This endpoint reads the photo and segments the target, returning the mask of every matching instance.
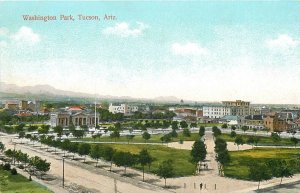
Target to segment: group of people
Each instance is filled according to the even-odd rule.
[[[208,164],[206,163],[202,164],[199,164],[197,168],[197,172],[200,173],[201,169],[205,168],[203,169],[208,169]],[[204,167],[202,167],[202,166],[203,166]]]

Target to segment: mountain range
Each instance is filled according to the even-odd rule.
[[[8,93],[12,94],[25,95],[40,95],[52,97],[66,97],[87,98],[91,98],[104,99],[125,100],[129,100],[133,101],[138,100],[138,101],[169,102],[175,102],[180,103],[180,99],[174,96],[161,96],[150,99],[151,98],[136,98],[129,96],[122,96],[102,95],[96,94],[98,95],[96,95],[88,93],[69,91],[57,89],[52,86],[45,84],[45,85],[23,86],[19,86],[15,84],[9,84],[4,82],[0,82],[0,92],[2,93],[6,93],[6,97]]]

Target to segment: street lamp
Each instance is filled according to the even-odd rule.
[[[14,153],[13,151],[14,164],[15,166],[15,161],[16,157],[15,159],[16,154],[15,150],[16,146],[16,143],[14,143]]]
[[[64,157],[62,157],[63,163],[63,182],[62,183],[64,189]]]

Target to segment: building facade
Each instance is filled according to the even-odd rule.
[[[283,119],[279,117],[277,113],[272,113],[274,114],[270,114],[265,118],[263,119],[264,123],[264,127],[265,127],[271,131],[269,132],[280,132],[285,131],[289,129],[290,129],[286,119]]]
[[[218,106],[203,106],[203,115],[204,117],[213,118],[221,118],[227,115],[231,115],[232,114],[231,109],[232,108],[222,105]]]
[[[5,109],[13,110],[17,110],[19,108],[19,104],[18,101],[6,101],[5,104]]]
[[[246,116],[243,120],[243,121],[241,125],[243,126],[247,126],[251,129],[255,128],[258,129],[263,129],[265,127],[264,124],[264,119],[263,115],[250,115]]]
[[[60,111],[51,113],[50,116],[50,122],[52,127],[58,126],[59,125],[63,127],[67,127],[71,125],[71,124],[75,126],[81,126],[85,125],[89,127],[94,127],[99,124],[100,117],[99,113],[96,113],[96,119],[95,117],[95,113],[92,111],[80,109],[81,110],[78,109],[74,110],[74,108],[70,108],[68,109],[61,109]]]
[[[250,103],[250,102],[239,100],[235,100],[237,101],[222,101],[222,104],[228,107],[231,107],[231,115],[240,116],[246,116],[251,114]]]
[[[138,111],[138,106],[133,106],[126,104],[121,104],[115,105],[111,103],[109,106],[109,112],[114,113],[112,114],[121,113],[125,115],[131,114]]]

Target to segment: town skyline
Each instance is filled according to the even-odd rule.
[[[299,75],[300,71],[300,41],[299,14],[300,3],[296,1],[282,2],[174,2],[171,7],[167,2],[146,3],[130,2],[122,7],[112,2],[94,2],[80,9],[68,2],[63,3],[69,7],[67,10],[55,2],[37,5],[35,2],[1,3],[0,32],[0,81],[21,86],[50,85],[58,89],[102,95],[123,96],[129,96],[137,98],[153,98],[161,96],[172,96],[193,101],[217,101],[239,99],[260,103],[281,104],[300,104],[300,91],[295,84],[300,81]],[[102,16],[100,22],[90,21],[75,21],[71,22],[53,21],[24,21],[23,15],[57,15],[58,19],[61,14],[76,16],[80,14]],[[102,17],[106,14],[116,16],[117,20],[103,21]],[[9,11],[11,7],[21,7],[13,13]]]

